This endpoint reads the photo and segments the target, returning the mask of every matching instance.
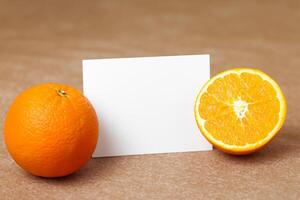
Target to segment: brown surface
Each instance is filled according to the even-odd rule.
[[[299,147],[300,115],[299,92],[300,78],[300,1],[189,1],[78,1],[4,1],[0,1],[0,116],[1,121],[0,166],[0,199],[7,199],[120,199],[195,199],[199,198],[220,199],[298,199],[300,195],[300,151]],[[283,129],[273,142],[264,150],[253,155],[242,157],[228,156],[216,150],[208,152],[168,154],[95,159],[79,172],[71,176],[58,179],[44,179],[32,176],[26,173],[17,166],[8,154],[3,143],[3,121],[9,105],[18,93],[32,84],[43,82],[59,82],[82,88],[81,60],[88,58],[148,56],[159,55],[198,54],[209,53],[212,57],[212,74],[237,66],[254,66],[268,73],[278,81],[286,95],[288,104],[288,114],[286,123]]]

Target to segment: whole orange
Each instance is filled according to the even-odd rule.
[[[96,146],[98,135],[98,122],[96,112],[88,100],[83,96],[81,92],[71,87],[65,85],[52,83],[47,83],[34,86],[21,93],[14,101],[7,114],[4,129],[5,141],[8,151],[16,162],[25,170],[35,175],[45,177],[55,177],[66,176],[76,171],[89,161]]]

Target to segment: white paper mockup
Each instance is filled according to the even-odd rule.
[[[210,150],[213,148],[202,135],[197,127],[194,117],[194,104],[196,96],[203,85],[210,77],[210,66],[209,55],[189,55],[185,56],[144,57],[134,58],[100,59],[83,61],[83,80],[84,94],[90,101],[94,107],[97,113],[100,125],[99,140],[95,151],[93,157],[98,157],[130,155],[195,151]]]

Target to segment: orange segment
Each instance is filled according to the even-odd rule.
[[[259,70],[249,69],[233,69],[224,72],[214,77],[206,83],[198,95],[195,104],[195,116],[197,124],[204,136],[217,148],[229,153],[236,154],[245,154],[253,152],[259,149],[268,143],[276,134],[282,126],[286,115],[286,102],[283,94],[278,84],[267,75]]]

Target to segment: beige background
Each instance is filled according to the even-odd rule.
[[[300,115],[299,91],[300,79],[300,1],[277,1],[273,0],[253,1],[152,1],[120,1],[101,0],[95,1],[40,1],[24,1],[0,0],[0,118],[1,122],[0,151],[0,199],[174,199],[300,199],[300,151],[299,147]],[[265,71],[277,80],[287,97],[288,109],[287,121],[281,132],[267,148],[258,153],[248,156],[238,157],[226,155],[216,150],[209,152],[167,154],[97,159],[91,160],[86,167],[74,175],[58,179],[45,179],[31,176],[19,168],[8,154],[3,143],[3,123],[8,107],[16,95],[30,85],[42,82],[61,82],[82,89],[81,59],[93,58],[122,57],[192,54],[211,53],[213,75],[231,67],[244,66],[256,67]]]

